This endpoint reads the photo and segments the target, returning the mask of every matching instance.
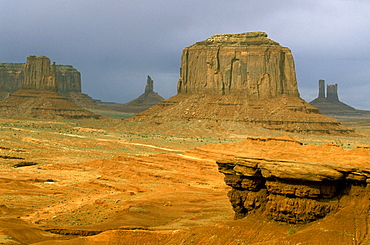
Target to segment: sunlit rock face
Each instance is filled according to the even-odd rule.
[[[184,49],[182,56],[182,64],[180,70],[180,77],[178,83],[178,93],[235,94],[245,94],[252,98],[272,98],[284,94],[299,97],[293,58],[290,50],[276,42],[268,38],[266,33],[262,32],[250,32],[252,33],[229,34],[215,35],[204,41],[198,42],[191,46]]]

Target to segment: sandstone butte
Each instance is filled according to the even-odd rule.
[[[73,103],[81,107],[91,109],[104,109],[95,104],[94,100],[87,95],[82,93],[81,76],[79,71],[71,65],[61,65],[53,63],[50,68],[50,59],[44,56],[38,57],[34,56],[30,56],[26,59],[33,60],[33,64],[32,65],[25,63],[0,63],[0,101],[6,98],[11,94],[26,87],[31,88],[34,86],[38,89],[46,85],[36,84],[31,84],[35,82],[29,79],[25,82],[25,75],[26,69],[38,69],[38,72],[45,72],[49,74],[44,76],[43,81],[44,83],[53,76],[55,76],[56,88],[56,92],[65,97]],[[56,74],[50,75],[51,69]],[[39,68],[35,67],[36,63],[39,63]],[[40,68],[42,64],[44,68]],[[39,84],[42,79],[39,79]]]
[[[205,122],[214,122],[221,123],[230,121],[260,126],[269,129],[301,133],[347,134],[352,132],[337,121],[319,113],[318,109],[310,105],[299,97],[293,57],[291,51],[268,38],[266,33],[260,32],[215,35],[203,41],[198,42],[183,50],[178,87],[178,94],[141,113],[134,116],[130,121],[143,121],[161,123],[180,121],[184,123],[194,120],[201,120]]]
[[[54,63],[50,66],[50,59],[44,56],[37,57],[35,56],[29,56],[25,65],[1,65],[2,71],[2,90],[11,94],[0,102],[0,116],[8,118],[16,118],[55,119],[99,118],[99,115],[93,113],[69,101],[66,97],[61,95],[76,92],[81,94],[81,89],[80,76],[79,72],[70,66],[58,66]],[[8,85],[13,83],[13,87]],[[8,66],[9,72],[6,70]]]
[[[32,88],[39,89],[46,88],[48,83],[54,83],[48,90],[55,90],[60,93],[77,92],[81,92],[81,77],[80,72],[70,65],[58,65],[54,63],[50,66],[50,59],[44,56],[37,57],[35,56],[29,56],[27,59],[27,63],[0,63],[0,90],[3,94],[8,93],[12,93],[23,88]],[[37,78],[31,79],[31,77],[25,77],[25,73],[29,73],[34,71]]]

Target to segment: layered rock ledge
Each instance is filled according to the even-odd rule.
[[[233,208],[235,212],[235,219],[243,218],[249,214],[257,212],[274,220],[292,223],[307,223],[324,217],[330,213],[335,213],[343,206],[342,201],[344,196],[357,195],[353,192],[366,192],[368,186],[370,182],[370,168],[330,163],[308,162],[266,158],[236,157],[238,158],[219,160],[217,162],[219,171],[225,175],[225,183],[232,188],[228,195]]]

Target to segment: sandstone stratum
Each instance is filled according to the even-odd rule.
[[[201,120],[206,123],[211,122],[221,123],[230,121],[258,126],[270,129],[301,133],[347,134],[352,132],[337,121],[319,113],[318,109],[310,105],[299,97],[293,57],[289,49],[268,38],[266,33],[260,32],[250,32],[252,33],[229,34],[215,35],[203,41],[198,42],[188,47],[183,50],[177,95],[133,117],[130,121],[141,121],[163,123],[176,121],[187,122],[195,120]]]
[[[80,93],[81,89],[80,76],[79,72],[70,66],[58,66],[54,63],[50,65],[50,59],[44,56],[37,57],[35,56],[28,56],[26,65],[3,65],[2,74],[2,91],[9,93],[6,98],[0,101],[0,116],[8,118],[31,118],[55,120],[66,119],[99,118],[100,116],[89,111],[69,101],[66,97],[61,95],[75,92]]]

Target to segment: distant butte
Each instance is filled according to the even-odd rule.
[[[91,109],[103,109],[97,105],[94,100],[87,95],[81,92],[81,75],[79,71],[71,65],[64,65],[54,64],[50,65],[50,59],[44,56],[37,57],[35,56],[29,56],[27,59],[27,63],[0,63],[0,101],[6,98],[11,94],[19,90],[28,88],[39,89],[43,89],[55,91],[66,98],[73,103],[81,107]],[[30,78],[25,78],[25,73],[29,71],[34,70],[34,76],[44,76],[35,78],[37,81],[28,79]],[[47,86],[44,88],[40,87],[42,86]],[[38,72],[34,69],[39,69]]]
[[[184,49],[181,60],[180,77],[178,83],[178,95],[166,100],[151,108],[134,116],[130,121],[139,121],[165,123],[177,121],[185,124],[191,121],[203,122],[204,125],[214,123],[221,124],[230,122],[254,125],[269,129],[300,133],[337,134],[347,134],[352,132],[335,120],[319,113],[317,109],[300,98],[297,83],[292,53],[289,49],[268,38],[266,33],[260,32],[250,32],[252,33],[229,34],[215,35],[203,41],[198,42]]]
[[[138,113],[146,110],[159,103],[164,100],[164,98],[154,91],[154,82],[150,76],[148,75],[144,93],[137,98],[127,103],[122,104],[110,103],[98,102],[98,104],[109,109],[110,109],[122,112],[131,113]]]
[[[26,65],[7,65],[2,62],[2,79],[1,79],[2,90],[9,93],[6,98],[0,101],[0,117],[23,119],[44,119],[51,120],[91,118],[99,118],[100,116],[89,111],[71,102],[65,97],[58,93],[78,91],[81,90],[79,77],[79,73],[71,67],[67,67],[60,68],[54,63],[50,66],[50,59],[44,56],[37,57],[35,56],[28,56]],[[15,86],[8,86],[12,81],[16,81]]]
[[[321,113],[331,116],[365,116],[370,117],[370,111],[358,110],[344,103],[339,100],[338,91],[338,84],[327,85],[326,95],[325,92],[325,80],[319,79],[319,93],[317,98],[310,102],[311,105],[319,109]]]

